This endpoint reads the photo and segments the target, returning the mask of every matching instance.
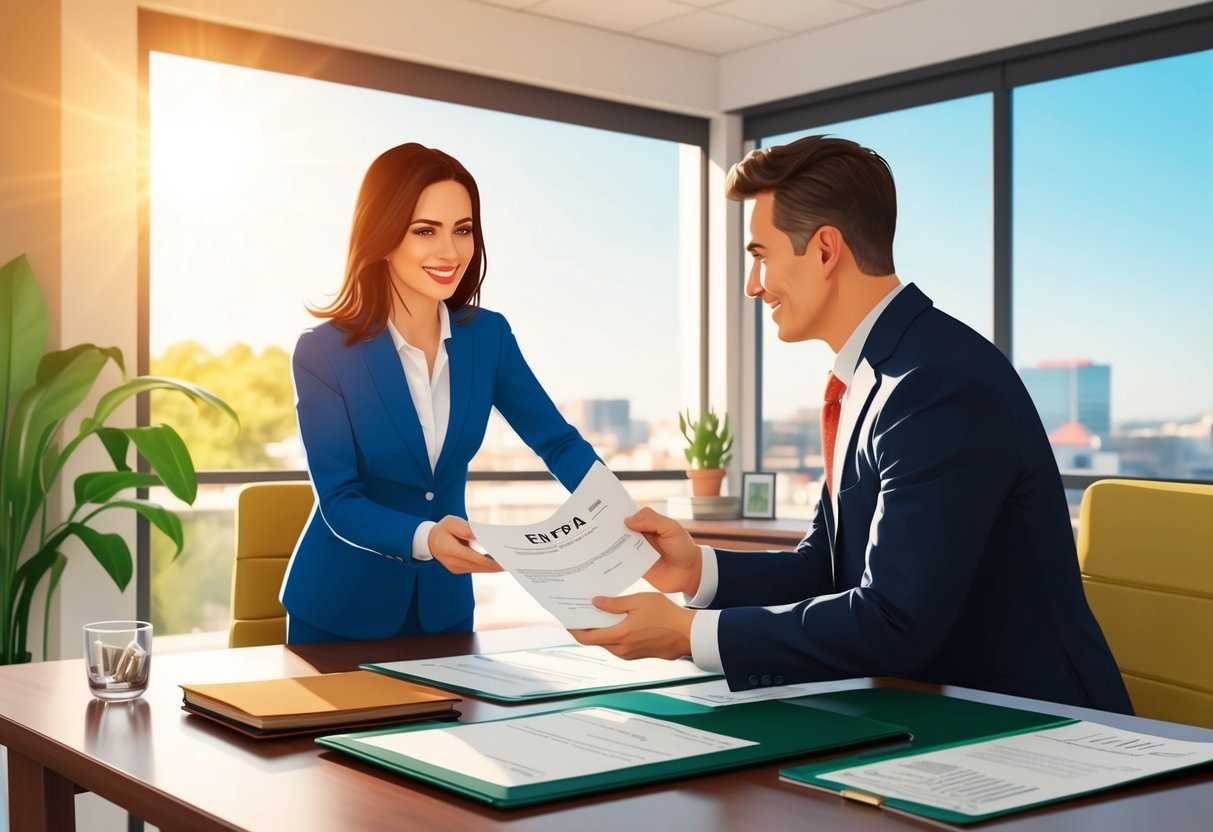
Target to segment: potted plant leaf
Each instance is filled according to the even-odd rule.
[[[126,377],[121,351],[86,343],[47,353],[47,312],[42,293],[24,254],[0,268],[0,402],[4,419],[0,424],[0,665],[31,660],[27,642],[34,591],[46,581],[42,654],[47,658],[50,604],[67,562],[63,545],[74,536],[91,554],[122,591],[132,578],[133,564],[129,547],[121,535],[99,531],[92,522],[105,511],[122,510],[136,511],[175,543],[177,557],[183,549],[182,524],[176,515],[155,503],[129,496],[130,489],[163,485],[177,498],[192,504],[198,489],[191,456],[181,437],[170,426],[114,427],[107,422],[122,403],[142,392],[160,389],[176,391],[238,420],[232,408],[212,393],[192,383],[166,377]],[[71,455],[86,441],[101,442],[114,469],[80,474],[73,484],[73,506],[64,518],[55,517],[48,507],[48,495]],[[123,376],[119,384],[101,395],[91,415],[84,416],[75,432],[64,427],[70,414],[81,405],[111,361]],[[133,470],[129,461],[131,445],[146,459],[150,472]]]
[[[687,473],[692,485],[692,495],[698,497],[719,496],[726,467],[730,461],[733,438],[730,432],[728,414],[721,420],[712,408],[708,407],[702,411],[698,420],[692,420],[689,409],[685,415],[679,412],[679,427],[688,444],[684,454],[691,466]]]

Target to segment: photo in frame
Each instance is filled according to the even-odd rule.
[[[744,472],[742,482],[742,517],[748,519],[772,519],[775,515],[775,495],[776,479],[774,473],[754,472]]]

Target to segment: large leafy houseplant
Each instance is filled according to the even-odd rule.
[[[132,488],[164,485],[177,498],[192,504],[198,490],[191,454],[171,426],[113,427],[106,422],[123,402],[138,394],[157,389],[174,390],[237,419],[228,404],[198,385],[167,377],[126,377],[121,351],[87,343],[47,353],[47,312],[40,288],[24,255],[0,267],[0,477],[0,665],[29,661],[28,627],[36,589],[45,581],[45,605],[43,613],[43,658],[47,652],[51,600],[67,563],[63,545],[74,536],[93,556],[122,591],[132,578],[133,564],[129,548],[123,536],[94,529],[92,521],[104,512],[119,509],[137,512],[174,542],[178,556],[183,548],[183,528],[177,516],[154,502],[127,496]],[[80,474],[73,484],[73,507],[61,521],[48,510],[49,492],[72,453],[93,436],[104,448],[114,469]],[[83,402],[110,361],[122,372],[121,383],[101,395],[91,415],[85,416],[74,434],[64,428],[69,415]],[[134,470],[127,461],[132,444],[148,463],[149,472]]]

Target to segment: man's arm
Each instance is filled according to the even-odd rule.
[[[913,675],[936,654],[972,592],[997,591],[996,587],[975,587],[973,579],[993,526],[1007,499],[1016,472],[1015,427],[1010,413],[998,395],[983,383],[944,370],[916,370],[899,379],[877,411],[874,426],[863,449],[880,480],[871,530],[843,528],[842,534],[866,536],[865,571],[859,587],[774,608],[747,607],[723,610],[718,626],[722,664],[732,688],[755,687],[757,679],[781,677],[786,683],[868,675]],[[722,588],[730,578],[721,570]]]

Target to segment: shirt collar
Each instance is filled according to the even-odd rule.
[[[832,373],[848,387],[850,387],[861,357],[863,348],[877,320],[893,299],[907,284],[899,284],[882,298],[870,311],[851,334],[836,356]]]
[[[437,305],[440,324],[440,332],[439,343],[443,343],[451,337],[450,316],[446,303],[441,302]],[[415,349],[402,335],[389,318],[387,322],[387,328],[395,348],[398,353],[405,347]]]

